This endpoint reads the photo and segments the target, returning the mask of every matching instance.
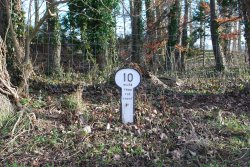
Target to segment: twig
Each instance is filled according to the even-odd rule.
[[[15,139],[24,133],[30,131],[28,130],[24,130],[18,134],[11,139],[8,143],[7,145],[13,142],[14,140],[15,142]]]
[[[18,124],[19,124],[24,112],[23,110],[19,112],[21,113],[20,114],[17,121],[16,122],[11,132],[11,136],[13,136],[15,132],[15,130]]]
[[[3,155],[5,150],[8,149],[10,143],[11,143],[18,137],[28,131],[29,130],[24,130],[17,135],[12,138],[14,139],[12,139],[7,143],[6,143],[4,148],[1,150],[0,155]],[[11,156],[14,152],[10,154]]]
[[[246,152],[240,157],[232,161],[235,162],[233,161],[238,161],[242,159],[247,156],[248,153],[250,153],[250,148],[248,148]]]

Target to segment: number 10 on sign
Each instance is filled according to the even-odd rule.
[[[140,82],[141,78],[141,77],[138,71],[134,69],[130,68],[126,68],[128,69],[121,69],[116,72],[115,77],[115,81],[117,85],[121,88],[121,117],[122,121],[124,124],[129,123],[134,123],[134,112],[135,114],[134,107],[134,88],[138,86]]]
[[[127,82],[132,82],[133,80],[133,75],[134,74],[130,73],[129,74],[123,73],[124,77],[124,82],[129,81]]]

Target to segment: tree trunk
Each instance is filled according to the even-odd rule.
[[[10,2],[6,0],[2,0],[0,4],[0,29],[1,45],[0,47],[1,51],[0,55],[5,57],[0,57],[1,61],[6,63],[7,55],[8,53],[8,68],[10,72],[11,77],[9,77],[9,75],[5,66],[5,63],[2,63],[0,66],[4,67],[5,68],[0,70],[1,72],[2,70],[2,76],[6,76],[7,78],[4,77],[3,80],[7,82],[8,87],[12,89],[10,85],[10,79],[12,76],[12,82],[13,80],[15,84],[20,82],[21,76],[20,78],[21,72],[20,67],[18,66],[21,59],[21,58],[23,51],[18,43],[22,42],[21,38],[21,34],[16,34],[15,31],[12,21],[15,21],[11,18],[10,7],[11,6],[12,6],[12,11],[17,13],[15,14],[21,14],[18,12],[21,8],[20,7],[20,1],[15,1],[15,5],[11,5]],[[20,31],[23,30],[19,27],[21,24],[18,26],[14,27]],[[8,49],[6,43],[8,43],[10,47],[9,52],[6,50]],[[20,16],[19,20],[22,20],[22,16]],[[7,33],[7,27],[9,31]],[[7,35],[8,33],[8,37],[7,39]],[[13,91],[15,91],[14,88]]]
[[[123,33],[125,39],[126,36],[126,20],[125,9],[125,5],[123,5],[122,8],[123,24]],[[122,4],[124,4],[124,0],[122,0]]]
[[[248,0],[242,0],[241,2],[241,6],[244,20],[245,28],[245,34],[244,34],[247,46],[248,52],[248,62],[250,66],[250,1]]]
[[[140,0],[130,0],[132,1],[130,9],[132,9],[132,13],[131,11],[132,16],[131,20],[132,34],[132,62],[137,63],[143,66],[144,64],[142,56],[142,44],[143,28],[141,12],[142,12],[142,1]]]
[[[152,3],[152,0],[145,0],[146,14],[147,31],[147,34],[148,38],[152,40],[152,42],[155,38],[154,33],[155,35],[154,31],[155,33],[155,28],[153,27],[155,19],[154,14]]]
[[[237,51],[241,54],[242,50],[242,45],[241,47],[242,43],[241,45],[242,38],[241,36],[242,34],[241,27],[241,23],[239,20],[238,25],[238,29],[239,35],[237,45],[238,43],[237,47]]]
[[[14,113],[14,109],[10,101],[7,97],[12,97],[14,100],[14,102],[18,102],[19,101],[19,97],[15,89],[11,87],[10,78],[8,72],[6,68],[6,43],[5,43],[0,34],[0,105],[1,103],[0,112],[0,128],[2,127],[3,123],[8,117]]]
[[[190,5],[188,0],[185,0],[184,13],[184,20],[182,34],[182,44],[183,48],[184,48],[186,49],[182,52],[181,56],[180,69],[181,71],[185,71],[185,58],[186,52],[188,49],[188,32],[187,34],[188,25],[187,23],[189,19],[189,9]]]
[[[3,41],[4,40],[5,40],[7,25],[8,25],[5,7],[5,1],[4,1],[0,3],[0,26],[1,24],[0,29],[0,35]]]
[[[60,29],[60,25],[58,15],[58,9],[55,7],[50,7],[50,4],[52,4],[56,2],[55,0],[49,0],[47,4],[49,6],[47,6],[53,14],[53,16],[50,16],[48,19],[48,28],[49,40],[49,44],[48,63],[47,74],[59,74],[61,71],[60,60],[61,62],[61,42]]]
[[[171,6],[170,13],[170,22],[168,24],[168,40],[167,45],[166,62],[166,70],[168,71],[172,71],[173,69],[174,60],[173,59],[173,51],[175,50],[175,46],[178,42],[178,35],[179,19],[180,9],[179,0],[175,0],[175,3]]]
[[[237,40],[239,39],[235,38],[234,38],[232,43],[232,47],[231,54],[234,54],[236,52],[237,48]],[[238,31],[238,22],[234,22],[233,25],[233,31],[236,32]]]
[[[192,34],[194,30],[193,26],[193,22],[191,22],[188,24],[189,28],[189,34]],[[189,11],[189,18],[193,18],[193,13],[191,8]],[[192,6],[192,1],[190,1],[190,6]]]
[[[9,74],[6,67],[7,66],[6,61],[6,54],[7,50],[5,41],[3,40],[1,36],[0,37],[0,94],[2,94],[13,98],[14,101],[17,102],[19,101],[19,97],[16,91],[16,89],[11,86]]]
[[[230,55],[231,49],[231,40],[229,39],[223,39],[223,53],[225,56],[226,61],[229,63],[231,63],[231,59],[232,59]],[[231,31],[232,23],[225,23],[225,28],[224,33],[229,34]]]
[[[39,20],[39,0],[34,0],[35,16],[35,25],[37,25]]]
[[[11,38],[13,44],[14,52],[13,60],[14,68],[18,69],[14,69],[21,73],[20,81],[18,83],[19,88],[19,92],[23,92],[27,94],[28,96],[29,88],[28,80],[33,70],[29,57],[30,49],[29,47],[30,43],[26,43],[24,42],[28,41],[24,34],[24,30],[23,28],[23,33],[19,31],[21,31],[22,30],[20,25],[24,25],[24,21],[22,18],[22,13],[21,2],[20,0],[16,1],[14,6],[12,10],[12,5],[8,0],[5,0],[6,8],[6,15],[8,22]],[[21,20],[16,20],[12,17],[11,12],[15,13],[20,15]],[[12,76],[17,77],[16,71],[14,71]],[[19,24],[16,23],[18,22]]]
[[[154,46],[157,41],[156,36],[156,29],[154,26],[155,19],[155,15],[154,13],[152,0],[146,0],[145,2],[146,14],[147,32],[147,36],[146,34],[147,40],[147,45],[152,46],[147,48],[146,49],[147,59],[149,64],[149,68],[156,73],[158,70],[158,66],[159,60],[157,55],[156,54],[156,48],[154,48]]]
[[[225,38],[221,40],[222,42],[222,49],[223,53],[225,56],[226,61],[227,63],[231,63],[231,58],[230,54],[231,48],[231,39],[230,39]],[[232,7],[228,5],[230,4],[224,3],[226,4],[221,3],[223,4],[220,4],[220,16],[224,18],[228,17],[232,17],[233,15],[234,14],[230,11],[233,10],[228,8]],[[232,22],[227,22],[220,26],[222,27],[223,27],[222,33],[223,32],[225,34],[230,34],[232,30],[233,25],[234,26]]]
[[[107,64],[106,56],[105,52],[107,51],[104,49],[105,48],[104,45],[102,50],[101,53],[96,54],[96,63],[97,63],[99,68],[101,69],[99,70],[104,70]]]
[[[6,68],[7,64],[6,66],[6,54],[7,50],[5,40],[4,42],[1,36],[0,37],[0,78],[6,81],[7,82],[11,81],[10,80],[10,78],[8,72]],[[3,86],[4,88],[4,85],[0,85],[0,90]]]
[[[180,2],[177,2],[177,15],[178,27],[178,31],[176,35],[177,35],[177,40],[176,45],[181,46],[182,30],[183,27],[180,25],[181,21],[180,22],[181,16],[181,10],[180,6],[182,6],[182,2],[181,4],[182,1],[178,1]],[[175,51],[175,67],[174,69],[178,71],[180,70],[181,66],[181,49],[176,48]]]
[[[217,17],[215,7],[215,0],[210,0],[210,4],[211,18],[211,26],[210,28],[212,41],[214,57],[215,57],[216,69],[217,71],[221,71],[225,70],[225,64],[224,56],[221,50],[219,42],[219,35],[218,31],[219,25],[217,21],[216,22]]]

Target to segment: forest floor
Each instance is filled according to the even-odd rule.
[[[30,82],[30,96],[24,98],[20,101],[22,110],[16,115],[8,119],[0,130],[0,166],[13,166],[17,167],[30,166],[123,166],[186,166],[214,167],[229,166],[250,167],[250,96],[249,75],[238,75],[227,77],[223,75],[215,75],[208,77],[180,77],[179,84],[168,86],[162,86],[148,78],[143,78],[141,84],[136,90],[136,124],[123,125],[120,120],[120,93],[113,81],[96,84],[98,83],[89,84],[81,82],[85,79],[77,76],[68,80],[66,75],[60,78],[35,76]]]

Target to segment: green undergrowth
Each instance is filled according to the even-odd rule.
[[[202,94],[206,95],[217,94],[223,94],[229,92],[233,92],[237,93],[239,92],[250,91],[250,69],[246,68],[238,69],[240,68],[231,68],[224,72],[217,72],[209,67],[210,68],[207,67],[203,68],[198,68],[194,70],[188,70],[183,73],[166,73],[161,76],[169,77],[168,76],[179,79],[182,83],[182,87],[173,88],[173,91],[176,91],[189,94]]]

